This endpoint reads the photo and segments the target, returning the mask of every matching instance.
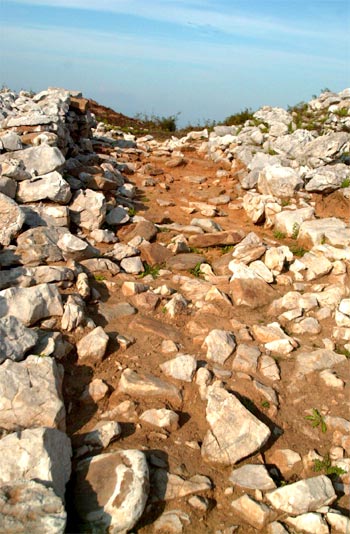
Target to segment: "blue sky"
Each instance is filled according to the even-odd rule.
[[[326,86],[338,92],[350,84],[350,0],[15,0],[0,0],[0,82],[16,90],[23,88],[39,91],[50,85],[81,90],[85,95],[128,115],[140,113],[168,115],[180,112],[180,124],[211,119],[219,120],[246,107],[256,108],[267,104],[285,107],[310,98]]]

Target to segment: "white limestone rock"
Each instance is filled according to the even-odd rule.
[[[0,230],[0,244],[5,246],[9,245],[12,239],[17,236],[20,231],[25,220],[25,216],[21,209],[16,202],[4,194],[0,192],[0,217],[1,221]]]
[[[2,531],[8,534],[15,534],[27,532],[46,534],[64,534],[66,525],[67,515],[61,498],[56,495],[52,488],[46,486],[42,483],[32,480],[19,480],[0,486],[0,523]]]
[[[106,212],[106,204],[105,195],[102,193],[94,191],[90,189],[80,190],[75,193],[69,208],[71,219],[76,225],[90,231],[100,229],[105,220]]]
[[[258,489],[262,491],[276,489],[276,484],[270,476],[265,466],[263,465],[248,464],[243,466],[232,471],[229,480],[232,484],[247,489]]]
[[[0,486],[14,482],[21,479],[30,480],[35,480],[48,486],[53,488],[55,494],[64,499],[65,487],[70,477],[71,471],[71,456],[72,454],[70,440],[65,433],[53,428],[35,428],[9,434],[0,440]]]
[[[299,481],[277,489],[271,492],[266,494],[267,501],[276,509],[287,513],[293,516],[315,511],[321,507],[330,504],[335,501],[337,497],[330,479],[324,475],[319,476]]]
[[[236,347],[235,339],[232,333],[224,330],[214,329],[208,335],[205,339],[203,345],[207,347],[207,351],[206,355],[207,359],[216,363],[223,365],[225,362],[234,351]]]
[[[36,176],[26,181],[19,182],[16,194],[16,199],[21,202],[24,203],[36,202],[42,200],[50,200],[62,204],[68,204],[72,196],[69,184],[67,183],[59,172],[54,171],[45,175]]]
[[[142,452],[135,450],[125,450],[107,453],[82,460],[77,466],[75,487],[74,502],[80,521],[80,526],[84,531],[86,527],[92,528],[96,531],[106,532],[108,528],[115,533],[124,533],[132,529],[142,515],[148,497],[149,485],[149,476],[146,458]]]
[[[218,385],[214,384],[208,388],[208,402],[206,412],[206,418],[210,427],[204,438],[201,450],[203,459],[211,463],[223,465],[233,465],[242,459],[255,452],[266,443],[270,435],[270,431],[268,427],[261,422],[246,409],[235,396],[229,393]]]
[[[279,198],[288,198],[294,196],[295,191],[299,189],[303,186],[303,181],[299,176],[296,171],[289,167],[283,167],[279,165],[274,165],[266,167],[260,171],[257,186],[260,193],[264,195],[270,195]]]
[[[86,360],[91,360],[97,363],[101,362],[106,352],[107,346],[110,337],[106,334],[101,326],[94,329],[88,334],[78,341],[77,346],[77,350],[79,361],[82,362]]]
[[[164,428],[168,430],[175,430],[178,428],[179,418],[178,414],[172,410],[164,409],[150,409],[143,412],[140,417],[140,421],[145,422],[160,428]]]
[[[271,515],[271,511],[267,505],[258,502],[246,494],[244,495],[233,501],[232,501],[231,505],[234,511],[239,517],[252,526],[256,529],[262,530],[270,520]]]
[[[28,288],[21,288],[13,287],[0,291],[0,317],[5,317],[11,315],[17,318],[26,326],[30,326],[42,319],[54,316],[61,316],[63,312],[61,297],[59,292],[55,285],[51,284],[41,284]]]
[[[0,367],[0,427],[4,428],[10,432],[20,428],[28,428],[44,426],[65,430],[65,409],[62,396],[63,367],[50,357],[43,357],[31,355],[24,362],[14,362],[7,359]]]
[[[161,370],[168,376],[187,382],[191,382],[197,367],[197,363],[196,359],[192,356],[187,354],[179,354],[178,356],[161,364],[160,365]]]
[[[13,316],[8,316],[0,319],[0,364],[4,362],[7,358],[17,362],[23,360],[26,352],[36,344],[38,337],[37,333],[33,330],[26,328],[23,323]]]

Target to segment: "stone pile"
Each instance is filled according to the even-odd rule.
[[[222,126],[159,142],[149,135],[138,137],[98,124],[81,93],[52,88],[37,94],[0,92],[0,428],[0,531],[13,532],[112,532],[207,533],[218,534],[265,532],[347,533],[350,526],[344,503],[349,494],[350,452],[349,382],[350,330],[350,241],[349,212],[324,216],[320,210],[325,199],[349,209],[350,90],[322,94],[307,105],[309,123],[301,123],[298,113],[265,106],[240,128]]]

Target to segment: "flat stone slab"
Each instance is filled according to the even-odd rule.
[[[130,324],[131,331],[137,331],[138,329],[155,335],[160,337],[163,339],[170,339],[175,342],[180,342],[183,337],[182,333],[178,329],[160,321],[147,316],[138,315]]]
[[[238,243],[245,237],[245,233],[242,231],[236,230],[238,231],[224,231],[220,232],[210,233],[195,235],[190,236],[188,240],[189,245],[196,247],[206,247],[217,246],[234,245]]]
[[[193,253],[183,253],[172,257],[167,260],[166,264],[169,269],[180,270],[189,270],[195,268],[197,264],[205,263],[206,259],[202,255]]]
[[[182,396],[180,390],[174,385],[148,373],[139,373],[128,368],[123,371],[118,386],[118,392],[128,394],[132,396],[165,398],[178,404],[182,402]]]
[[[297,375],[306,375],[314,371],[320,371],[324,369],[329,369],[338,364],[346,361],[346,356],[336,353],[333,351],[325,349],[316,349],[318,350],[307,352],[303,352],[298,354],[295,359],[296,363],[295,371]]]
[[[156,469],[151,477],[152,501],[165,501],[182,498],[189,495],[200,492],[210,490],[212,487],[212,483],[208,477],[201,475],[195,475],[187,480],[177,475],[168,472],[164,469]]]
[[[272,489],[276,488],[276,484],[270,476],[265,466],[263,465],[257,465],[247,464],[237,469],[233,470],[228,480],[233,484],[243,488],[252,489],[258,489],[263,491]]]

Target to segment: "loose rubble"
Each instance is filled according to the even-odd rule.
[[[78,91],[50,88],[37,94],[0,90],[0,432],[0,531],[57,533],[104,532],[244,534],[305,532],[311,534],[348,533],[350,521],[347,511],[350,464],[349,370],[350,358],[350,89],[337,93],[325,92],[300,108],[286,110],[264,106],[241,126],[220,126],[161,141],[105,125],[90,112],[89,103]]]

